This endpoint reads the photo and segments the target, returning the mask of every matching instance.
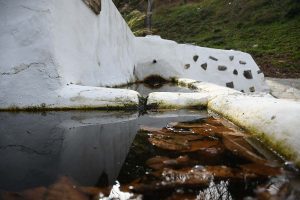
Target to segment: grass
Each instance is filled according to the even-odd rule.
[[[267,76],[284,77],[300,77],[300,0],[200,0],[199,2],[189,3],[184,5],[176,4],[160,6],[154,10],[153,17],[153,33],[160,35],[164,38],[170,39],[182,43],[189,43],[207,47],[226,49],[232,49],[244,51],[250,53],[261,67]]]

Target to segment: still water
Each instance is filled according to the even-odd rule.
[[[21,199],[73,199],[77,200],[96,199],[104,200],[113,199],[209,199],[300,199],[300,181],[298,168],[267,147],[257,139],[225,120],[206,110],[171,110],[163,112],[155,111],[148,111],[142,114],[135,112],[75,111],[61,112],[20,112],[16,113],[0,112],[0,199],[8,200]],[[145,97],[151,92],[159,91],[166,92],[174,91],[179,92],[196,92],[189,89],[177,87],[168,83],[150,88],[143,84],[127,86],[128,88],[137,90]]]
[[[0,188],[3,199],[12,199],[16,193],[21,196],[36,190],[44,194],[51,194],[52,188],[63,188],[71,185],[69,193],[75,195],[78,189],[85,198],[75,198],[107,199],[111,191],[111,187],[116,184],[117,179],[121,185],[119,192],[127,191],[123,194],[131,194],[130,198],[157,199],[196,199],[199,194],[209,188],[225,189],[227,199],[238,199],[256,197],[258,189],[267,190],[269,186],[276,187],[284,196],[294,200],[299,194],[299,178],[298,169],[294,167],[292,163],[284,164],[284,160],[266,148],[257,139],[250,137],[244,137],[244,132],[235,128],[229,123],[217,117],[210,117],[207,111],[185,110],[178,111],[153,112],[140,116],[136,113],[108,112],[91,111],[87,112],[72,111],[66,112],[24,113],[0,113]],[[38,199],[39,192],[33,192],[29,199]],[[248,138],[244,142],[239,138]]]
[[[10,113],[0,112],[0,189],[5,190],[20,190],[41,185],[48,185],[54,182],[59,176],[64,175],[69,176],[82,185],[97,185],[102,174],[106,174],[109,185],[116,180],[128,153],[131,145],[138,131],[141,124],[149,126],[162,127],[169,122],[177,120],[190,120],[201,117],[206,117],[207,113],[204,111],[172,111],[161,113],[154,112],[139,117],[137,113],[104,112],[94,111],[85,112],[72,111],[66,112],[26,113]]]

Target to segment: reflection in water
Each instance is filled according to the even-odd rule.
[[[50,112],[45,114],[33,113],[0,113],[0,182],[0,199],[73,199],[77,200],[96,199],[169,199],[241,199],[245,198],[270,199],[299,199],[299,174],[297,170],[291,163],[283,165],[281,158],[275,155],[257,140],[228,122],[218,117],[208,117],[207,112],[183,111],[151,112],[147,115],[140,116],[136,113],[88,112]]]
[[[199,194],[196,198],[196,200],[232,200],[232,198],[228,190],[229,181],[222,181],[218,184],[214,184],[216,183],[213,181],[211,181],[208,188],[207,188],[202,191],[201,190]]]
[[[20,190],[43,185],[47,186],[51,184],[61,176],[70,176],[81,185],[92,186],[101,186],[112,185],[115,181],[126,157],[132,142],[141,124],[151,126],[161,127],[174,119],[189,120],[206,116],[206,112],[186,111],[177,111],[165,113],[153,113],[149,115],[138,117],[138,113],[90,112],[71,111],[67,112],[27,113],[0,113],[0,190]]]

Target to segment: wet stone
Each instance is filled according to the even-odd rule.
[[[184,67],[185,69],[189,69],[190,68],[190,64],[186,64]]]
[[[228,82],[227,84],[226,82],[226,87],[230,88],[234,88],[234,83],[232,82]]]
[[[243,73],[244,77],[247,79],[253,79],[252,73],[251,70],[245,70]]]
[[[205,63],[201,65],[201,68],[205,70],[207,70],[207,63]]]
[[[219,71],[226,71],[227,69],[227,67],[223,65],[219,65],[218,68]]]
[[[244,61],[240,61],[238,62],[242,65],[246,65],[247,63]]]
[[[238,71],[235,69],[234,68],[233,73],[234,75],[238,75]]]
[[[209,56],[209,59],[216,61],[218,61],[218,59],[212,56]]]
[[[194,62],[198,62],[197,61],[199,57],[200,56],[197,55],[193,56],[193,58]]]

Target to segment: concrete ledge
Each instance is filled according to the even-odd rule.
[[[210,95],[206,93],[184,93],[164,92],[155,92],[149,94],[147,103],[147,107],[152,108],[163,109],[167,109],[178,108],[176,109],[183,108],[187,108],[206,107],[208,100],[208,98],[206,98]]]
[[[223,116],[239,126],[260,137],[261,139],[287,158],[295,161],[298,166],[300,166],[300,136],[299,131],[300,125],[299,121],[300,117],[300,103],[291,101],[266,97],[240,96],[242,95],[236,96],[231,95],[227,96],[219,96],[208,102],[208,108],[213,111]]]
[[[266,82],[269,86],[271,91],[270,91],[273,96],[277,98],[293,100],[294,101],[300,101],[300,79],[284,79],[272,78],[268,78],[267,77]]]
[[[86,109],[115,110],[137,109],[139,102],[139,93],[133,90],[121,89],[99,87],[95,87],[75,85],[71,84],[73,85],[66,86],[59,90],[55,91],[55,95],[46,99],[44,98],[40,103],[34,104],[30,102],[23,102],[21,106],[16,106],[13,104],[9,104],[5,107],[0,108],[0,111],[10,111],[25,110],[29,111],[42,110],[63,110]]]

